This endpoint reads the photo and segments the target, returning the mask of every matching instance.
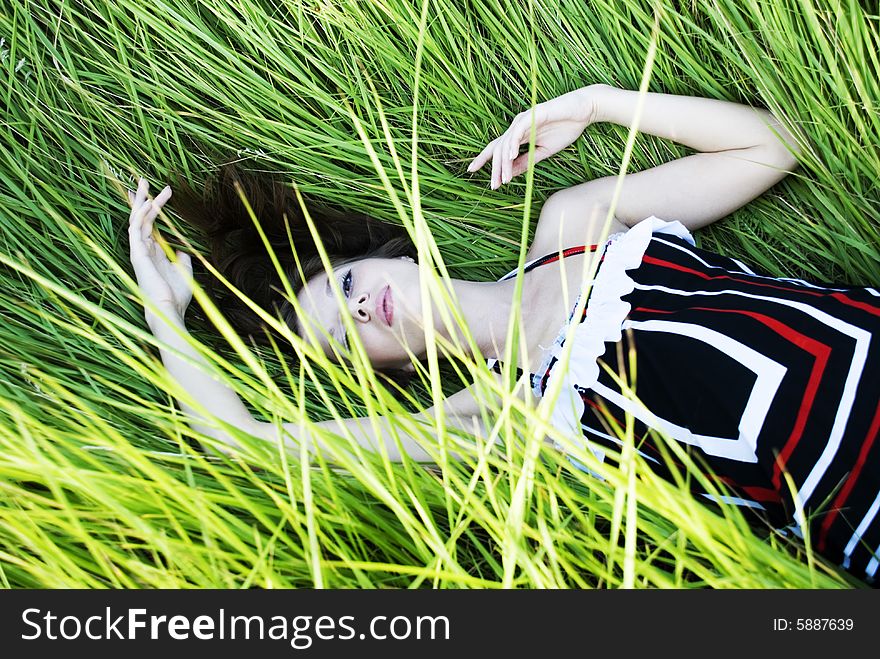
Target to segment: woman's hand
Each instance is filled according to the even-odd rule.
[[[594,96],[590,87],[584,87],[533,107],[534,115],[531,110],[524,111],[515,117],[507,131],[490,143],[468,166],[468,172],[475,172],[492,159],[491,188],[496,189],[503,183],[509,183],[512,178],[526,171],[528,167],[528,152],[519,155],[520,146],[529,144],[533,120],[536,130],[534,163],[540,162],[573,143],[588,125],[595,121],[596,115]]]
[[[189,282],[192,277],[192,267],[190,255],[180,251],[176,252],[177,260],[172,264],[153,234],[153,223],[162,207],[171,196],[171,188],[166,186],[152,201],[148,199],[149,185],[146,179],[140,178],[137,193],[128,192],[129,202],[132,208],[129,225],[130,257],[136,276],[137,282],[145,298],[165,313],[176,315],[181,321],[192,297],[192,289]],[[146,311],[147,322],[151,325],[156,318],[149,307]]]

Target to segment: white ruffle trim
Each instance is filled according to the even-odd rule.
[[[571,341],[573,347],[567,364],[560,358],[564,349],[557,340],[547,361],[554,356],[558,358],[548,377],[546,390],[551,391],[559,385],[559,394],[550,417],[552,425],[572,438],[582,436],[581,421],[584,409],[584,403],[577,388],[590,389],[595,385],[599,376],[598,359],[605,353],[605,342],[617,343],[622,337],[621,328],[632,306],[621,299],[632,292],[636,285],[626,272],[639,266],[653,234],[673,235],[695,244],[691,235],[679,221],[667,222],[651,215],[637,224],[627,232],[613,236],[606,250],[604,260],[592,285],[584,320],[575,327]],[[590,442],[586,443],[600,461],[604,460],[604,451]],[[570,329],[568,323],[560,333],[562,339]]]

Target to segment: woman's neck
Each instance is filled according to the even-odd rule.
[[[493,282],[478,282],[453,279],[451,283],[453,300],[457,300],[464,324],[468,329],[482,356],[499,358],[503,355],[513,306],[516,281],[512,280]],[[457,324],[453,322],[452,332],[446,325],[435,302],[432,309],[434,329],[437,333],[455,345],[460,345],[469,354],[476,357],[465,339],[465,334]],[[521,303],[523,310],[528,308],[528,289],[524,282]]]
[[[527,349],[527,355],[518,354],[515,358],[518,362],[530,362],[531,356],[544,350],[550,345],[570,313],[580,294],[584,293],[584,283],[590,279],[593,260],[589,253],[571,255],[552,267],[537,268],[522,278],[522,290],[519,300],[521,322],[518,349]],[[458,300],[463,319],[482,357],[500,359],[504,357],[516,290],[516,279],[492,282],[478,282],[452,279],[451,283],[454,299]],[[464,339],[464,333],[457,327],[453,327],[455,337],[445,325],[435,303],[433,319],[435,331],[446,339],[464,348],[466,352],[476,358]]]

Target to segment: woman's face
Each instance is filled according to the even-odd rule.
[[[353,346],[342,317],[343,313],[349,314],[372,365],[379,370],[402,368],[411,364],[404,345],[419,357],[424,351],[425,340],[421,322],[422,314],[418,267],[409,257],[394,258],[366,258],[337,268],[329,275],[322,273],[311,278],[298,293],[297,298],[302,309],[301,323],[311,323],[319,345],[328,355],[332,355],[331,341],[345,346]],[[345,307],[340,309],[331,286],[331,279],[335,279],[345,301]],[[305,335],[304,327],[299,327],[299,333]]]

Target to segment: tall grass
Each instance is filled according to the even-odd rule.
[[[657,479],[642,463],[625,428],[620,469],[596,465],[605,481],[589,477],[537,443],[547,428],[545,407],[527,406],[508,393],[500,409],[487,409],[491,436],[457,438],[437,419],[436,469],[359,452],[344,438],[330,438],[339,464],[308,460],[250,441],[241,460],[204,453],[173,403],[174,389],[157,358],[127,266],[125,186],[141,173],[159,187],[176,172],[201,183],[219,154],[237,153],[247,166],[289,181],[307,196],[407,226],[419,243],[425,286],[443,298],[443,276],[491,280],[517,265],[542,199],[557,189],[618,171],[627,132],[619,127],[593,126],[577,144],[501,191],[490,192],[485,174],[465,175],[469,159],[528,105],[594,81],[637,89],[657,20],[656,56],[650,72],[650,90],[701,95],[766,106],[790,126],[804,149],[801,170],[763,197],[697,237],[703,245],[757,264],[771,273],[880,284],[878,17],[853,0],[696,1],[692,3],[558,0],[554,2],[323,1],[137,2],[14,0],[0,16],[4,130],[0,132],[0,278],[0,584],[7,587],[840,587],[854,584],[799,543],[750,528],[737,510],[708,507],[688,493],[687,480],[701,477],[694,467],[676,484]],[[262,419],[300,421],[418,409],[474,380],[494,387],[482,363],[462,358],[462,347],[439,344],[408,393],[384,389],[363,360],[336,367],[293,336],[276,350],[252,347],[206,322],[189,327],[208,360]],[[639,135],[629,168],[641,169],[686,153],[676,145]],[[165,223],[162,231],[182,230],[198,249],[200,237]]]

